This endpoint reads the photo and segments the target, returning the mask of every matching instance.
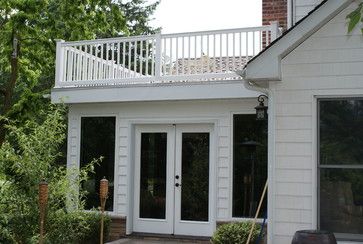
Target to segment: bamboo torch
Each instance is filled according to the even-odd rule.
[[[100,181],[100,193],[101,211],[101,220],[100,237],[100,244],[103,244],[103,238],[104,220],[104,213],[106,201],[108,194],[108,180],[104,178]]]
[[[40,233],[39,244],[43,244],[44,242],[44,223],[46,210],[47,206],[48,198],[48,183],[47,183],[44,178],[39,184],[39,191],[38,193],[39,197],[39,201],[40,219]]]

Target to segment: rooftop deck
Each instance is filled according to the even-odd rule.
[[[170,34],[162,34],[81,41],[67,42],[57,41],[56,74],[55,88],[104,86],[138,84],[202,81],[226,80],[237,79],[236,70],[241,68],[251,59],[277,38],[279,31],[277,22],[267,26],[223,30]]]

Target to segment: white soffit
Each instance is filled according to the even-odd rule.
[[[62,88],[56,88],[52,89],[51,96],[52,103],[64,103],[68,104],[73,103],[86,103],[109,102],[126,102],[149,101],[164,101],[187,100],[227,99],[252,98],[259,97],[260,93],[246,89],[244,86],[242,81],[224,81],[222,82],[189,83],[177,83],[153,85],[121,86],[117,87],[113,86],[106,87]]]
[[[281,61],[284,57],[318,30],[330,20],[355,0],[328,0],[312,12],[298,24],[293,27],[290,31],[288,31],[268,48],[249,62],[245,67],[244,72],[237,72],[243,75],[244,79],[251,81],[277,81],[281,80]]]

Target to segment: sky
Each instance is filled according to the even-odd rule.
[[[154,27],[162,27],[162,34],[170,33],[189,32],[194,31],[213,30],[235,28],[262,26],[262,0],[162,0],[152,18],[154,18],[151,23]],[[150,3],[156,0],[148,0]]]

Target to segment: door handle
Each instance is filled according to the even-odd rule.
[[[177,183],[175,183],[176,188],[177,187],[181,186],[181,184]]]
[[[175,179],[179,179],[179,175],[177,175],[176,174]]]

